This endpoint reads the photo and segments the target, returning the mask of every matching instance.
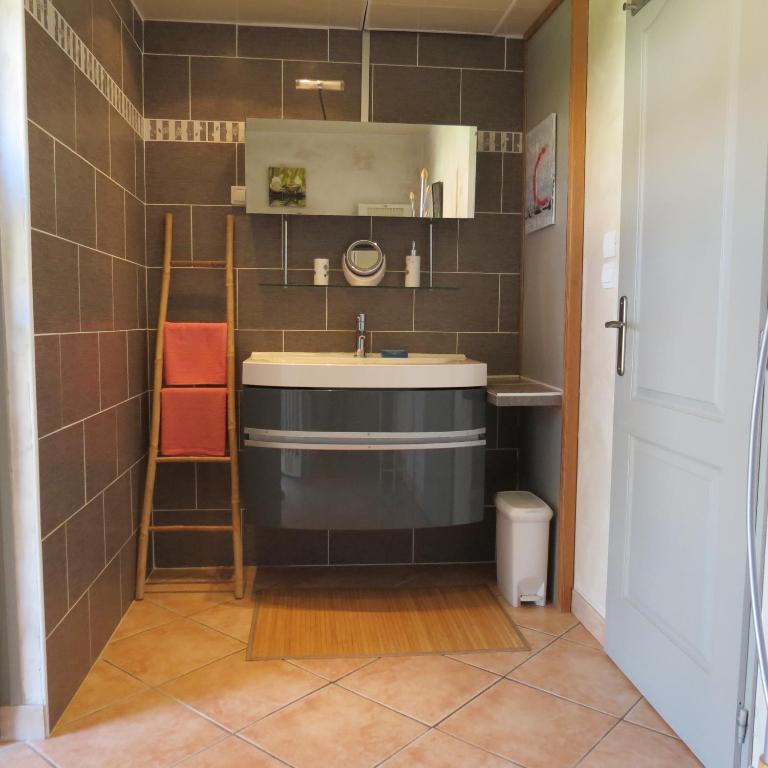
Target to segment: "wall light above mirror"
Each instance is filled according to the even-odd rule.
[[[473,218],[475,211],[475,187],[477,128],[470,126],[434,125],[331,121],[287,120],[249,118],[246,123],[246,208],[248,213],[266,213],[351,216],[385,216],[433,218]]]

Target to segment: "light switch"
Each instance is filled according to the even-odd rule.
[[[231,186],[231,205],[235,206],[246,207],[246,187],[242,186]]]
[[[601,284],[603,288],[616,288],[618,284],[618,263],[614,260],[608,260],[603,263],[601,275]]]
[[[603,258],[607,260],[616,257],[617,239],[617,235],[616,230],[605,232],[603,238]]]

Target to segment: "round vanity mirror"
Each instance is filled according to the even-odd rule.
[[[369,240],[359,240],[352,243],[347,249],[342,259],[342,268],[346,279],[349,284],[355,286],[374,286],[380,283],[386,271],[386,257],[381,248],[376,242]]]

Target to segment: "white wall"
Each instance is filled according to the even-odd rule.
[[[31,279],[31,261],[24,34],[24,8],[22,0],[0,0],[0,175],[0,356],[0,545],[2,549],[0,585],[3,595],[0,604],[1,664],[7,665],[0,679],[0,738],[40,738],[46,733],[45,639],[44,635],[40,522],[38,495],[37,435],[34,372],[34,348]]]
[[[616,317],[618,290],[601,286],[604,234],[613,231],[619,235],[624,76],[625,14],[616,0],[590,0],[589,28],[586,167],[585,172],[585,210],[581,368],[575,569],[574,590],[601,615],[605,616],[610,488],[616,341],[615,332],[604,329],[604,321]]]
[[[563,357],[568,150],[570,73],[570,39],[571,1],[566,0],[526,44],[526,94],[525,99],[526,131],[554,112],[557,116],[556,186],[556,205],[555,224],[524,236],[523,243],[522,323],[521,330],[521,375],[560,387],[563,380]],[[559,505],[561,413],[559,409],[539,408],[523,408],[521,487],[536,493],[557,511]]]

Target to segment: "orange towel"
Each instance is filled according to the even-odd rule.
[[[165,383],[169,385],[222,385],[226,384],[226,357],[227,325],[223,323],[166,323],[164,338],[164,363]]]
[[[225,454],[225,432],[227,393],[225,388],[163,388],[161,394],[161,454],[171,456],[220,456]]]

